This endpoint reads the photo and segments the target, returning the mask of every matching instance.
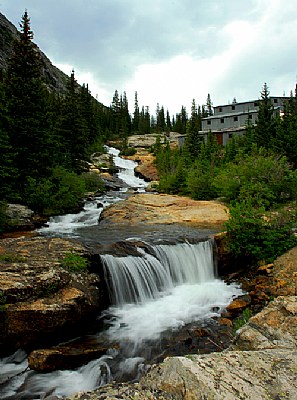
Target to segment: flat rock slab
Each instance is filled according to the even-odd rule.
[[[122,202],[119,202],[105,209],[101,215],[101,220],[112,223],[112,222],[130,224],[136,225],[141,223],[150,224],[172,224],[177,223],[190,225],[200,227],[218,227],[228,220],[228,214],[226,206],[214,201],[196,201],[186,197],[162,194],[148,194],[140,194],[132,196]]]
[[[143,379],[141,383],[149,386],[154,389],[164,390],[175,394],[179,399],[190,400],[239,400],[253,400],[257,399],[266,400],[277,399],[296,400],[297,386],[297,352],[277,349],[273,350],[251,351],[216,353],[204,356],[195,356],[168,358],[160,365],[154,367]]]

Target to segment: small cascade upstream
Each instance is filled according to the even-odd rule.
[[[100,215],[103,209],[108,206],[122,200],[129,189],[132,189],[138,192],[143,192],[147,184],[144,180],[139,178],[134,175],[134,170],[137,165],[134,161],[122,159],[119,155],[120,151],[114,148],[106,146],[108,153],[113,156],[115,166],[119,168],[117,175],[118,178],[125,183],[126,187],[124,187],[119,191],[114,191],[103,195],[97,196],[94,200],[85,202],[83,210],[78,213],[51,217],[47,225],[37,230],[42,234],[53,236],[57,235],[60,236],[76,238],[81,238],[80,230],[88,227],[97,226]]]
[[[91,390],[115,380],[119,382],[127,380],[137,380],[150,363],[155,362],[164,349],[163,341],[194,323],[204,324],[218,316],[233,299],[242,293],[237,285],[228,285],[217,278],[214,242],[211,238],[197,242],[185,239],[173,243],[171,233],[170,242],[155,240],[155,236],[150,240],[145,236],[132,239],[133,234],[129,231],[125,240],[136,245],[133,255],[119,256],[112,254],[100,254],[112,305],[98,317],[98,321],[102,321],[105,327],[90,337],[99,343],[114,343],[104,356],[74,370],[64,370],[41,374],[26,370],[27,366],[26,354],[20,351],[9,357],[0,360],[0,400],[45,399],[54,396],[67,396],[76,392]],[[106,196],[98,198],[92,202],[86,203],[84,211],[78,214],[57,217],[50,222],[48,227],[41,230],[43,234],[76,237],[82,238],[83,227],[96,227],[101,210],[97,206],[99,202],[105,206],[122,198],[120,193],[115,193],[112,197]],[[121,159],[116,149],[108,149],[114,156],[116,164],[120,168],[119,177],[131,187],[141,191],[147,183],[132,176],[136,164]],[[96,239],[100,225],[92,233]]]

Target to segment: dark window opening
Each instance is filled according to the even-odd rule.
[[[207,125],[211,125],[211,120],[207,120]]]
[[[248,117],[250,119],[252,119],[252,114],[249,114]]]
[[[232,110],[235,110],[235,105],[232,105]]]
[[[238,121],[238,117],[236,115],[234,118],[234,122]]]
[[[231,139],[233,135],[232,133],[229,133],[228,137],[230,138],[228,139]]]
[[[254,105],[255,107],[258,106],[258,102],[254,102]]]
[[[274,103],[277,103],[278,101],[278,99],[274,99]]]
[[[222,112],[222,107],[219,107],[218,110],[220,112]]]
[[[224,118],[221,118],[220,122],[223,123],[224,123]]]

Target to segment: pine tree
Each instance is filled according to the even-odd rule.
[[[112,133],[116,136],[118,136],[120,132],[121,118],[121,109],[120,98],[119,94],[117,90],[115,90],[110,109],[111,111],[111,125]]]
[[[132,124],[132,131],[135,133],[139,131],[139,126],[140,112],[138,103],[138,99],[137,90],[135,93],[134,108],[134,110]]]
[[[13,54],[9,63],[7,79],[5,84],[5,88],[7,104],[8,132],[12,146],[15,151],[14,163],[18,172],[18,180],[16,183],[17,188],[22,191],[28,176],[35,177],[46,176],[48,172],[50,164],[50,154],[48,154],[48,140],[47,99],[46,90],[41,79],[41,69],[40,62],[37,50],[35,46],[32,42],[33,36],[30,26],[30,20],[26,10],[22,18],[21,28],[21,32],[14,44]]]
[[[1,78],[0,85],[0,155],[1,153],[0,162],[0,202],[5,199],[10,200],[14,199],[14,195],[11,189],[11,185],[12,177],[15,177],[17,172],[14,167],[14,159],[15,157],[7,130],[7,119],[6,106],[4,96],[4,89],[2,80]]]
[[[210,97],[210,94],[207,95],[206,106],[206,110],[207,116],[212,116],[213,114],[213,104]]]
[[[172,130],[172,125],[170,115],[168,110],[167,108],[166,115],[166,131],[169,132]]]
[[[125,92],[124,91],[122,96],[121,94],[120,101],[120,113],[121,117],[120,124],[120,131],[121,137],[127,138],[131,132],[131,118],[129,112],[128,100]]]
[[[88,129],[86,121],[82,115],[81,101],[79,86],[75,78],[74,70],[73,69],[67,85],[67,91],[62,103],[61,111],[62,111],[60,127],[59,128],[60,139],[62,146],[62,150],[63,156],[60,163],[62,166],[71,171],[81,172],[82,168],[81,161],[86,159],[86,150],[88,142]]]
[[[201,144],[201,140],[199,136],[199,132],[201,124],[201,119],[198,113],[196,105],[195,99],[192,100],[191,111],[191,116],[187,123],[187,133],[185,143],[187,150],[188,155],[192,161],[193,160],[198,156],[200,150]]]
[[[275,127],[273,115],[273,106],[270,99],[269,95],[270,95],[269,89],[266,83],[265,83],[261,92],[261,98],[259,102],[259,109],[258,113],[257,124],[253,132],[253,140],[257,145],[259,147],[270,148],[272,140],[275,136]]]

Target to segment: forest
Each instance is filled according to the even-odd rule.
[[[286,104],[282,118],[274,116],[268,87],[265,83],[260,93],[258,120],[256,126],[247,124],[246,136],[242,137],[233,137],[225,147],[220,146],[210,131],[206,141],[199,136],[202,118],[213,114],[210,95],[201,107],[193,101],[189,116],[184,105],[174,118],[158,103],[155,114],[151,115],[148,107],[139,107],[137,91],[134,100],[134,113],[130,115],[126,93],[120,94],[116,89],[110,107],[105,106],[93,98],[87,85],[78,86],[73,70],[67,84],[66,94],[49,91],[42,79],[40,59],[32,41],[33,36],[27,11],[22,18],[19,40],[15,41],[13,54],[7,70],[0,73],[0,230],[6,230],[5,209],[8,202],[26,204],[37,213],[47,216],[77,210],[85,191],[104,190],[99,176],[87,174],[85,163],[93,152],[104,152],[104,144],[112,140],[119,140],[124,155],[133,150],[127,148],[127,136],[136,133],[141,134],[175,131],[186,136],[184,147],[171,149],[169,143],[158,140],[151,150],[155,154],[157,167],[160,175],[159,192],[186,195],[198,200],[218,199],[230,207],[230,218],[226,226],[230,239],[230,247],[236,257],[252,263],[256,260],[270,260],[296,244],[296,237],[292,235],[296,218],[297,174],[297,95],[292,93]]]

